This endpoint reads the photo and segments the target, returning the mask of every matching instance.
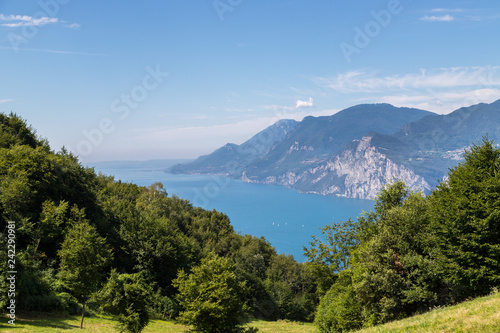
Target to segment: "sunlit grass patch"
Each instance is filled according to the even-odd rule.
[[[474,332],[500,332],[500,294],[494,293],[492,295],[461,303],[453,306],[436,309],[427,313],[402,320],[393,322],[383,325],[369,328],[358,331],[360,333],[389,332]]]
[[[53,332],[67,332],[73,330],[79,330],[80,317],[56,313],[43,313],[31,313],[17,316],[15,328],[7,323],[8,318],[4,316],[0,318],[0,331],[7,333]],[[265,321],[256,320],[248,323],[247,326],[256,327],[263,333],[315,333],[317,328],[311,323],[307,323],[284,321],[269,322]],[[84,321],[84,331],[90,333],[96,333],[100,332],[107,333],[117,332],[116,327],[117,321],[111,317],[99,315],[100,316],[86,317]],[[183,333],[189,330],[189,327],[175,323],[159,320],[152,320],[143,332],[146,333]]]

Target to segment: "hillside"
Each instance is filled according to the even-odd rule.
[[[174,319],[201,332],[228,332],[243,324],[242,317],[269,320],[313,321],[320,332],[338,332],[385,323],[488,294],[498,289],[499,266],[500,152],[496,143],[485,138],[464,153],[464,160],[448,172],[448,178],[426,196],[411,190],[407,185],[428,186],[404,166],[405,158],[393,153],[407,150],[409,145],[394,137],[373,132],[351,142],[335,156],[327,159],[325,169],[320,168],[296,181],[295,185],[309,184],[315,176],[318,184],[333,182],[332,174],[344,181],[338,183],[341,191],[363,190],[367,197],[374,189],[369,186],[378,179],[394,174],[407,175],[406,182],[396,180],[376,193],[374,209],[354,219],[335,221],[321,229],[322,236],[314,237],[304,249],[308,263],[299,263],[291,256],[279,255],[265,239],[236,233],[227,216],[220,212],[201,209],[175,196],[170,197],[161,182],[144,187],[114,180],[80,164],[77,157],[65,151],[53,152],[46,141],[36,136],[34,130],[15,115],[0,114],[0,225],[4,231],[0,236],[0,245],[5,248],[15,241],[16,254],[0,253],[0,308],[9,312],[9,322],[15,319],[10,308],[14,299],[16,313],[57,311],[73,315],[81,312],[82,326],[86,307],[92,311],[114,315],[120,325],[131,325],[126,331],[141,332],[150,319]],[[11,274],[16,274],[16,296],[7,292]],[[361,174],[373,177],[350,187],[340,188],[359,178]],[[473,324],[477,314],[464,312],[460,318],[467,316]]]
[[[74,315],[90,308],[96,311],[100,307],[117,318],[123,326],[128,323],[142,329],[150,318],[181,318],[191,301],[176,282],[198,276],[194,272],[208,267],[210,272],[200,272],[201,279],[206,279],[207,287],[195,289],[200,294],[193,302],[205,297],[204,305],[214,302],[226,304],[227,297],[231,297],[232,307],[223,314],[210,314],[210,318],[224,318],[233,316],[237,325],[243,314],[270,320],[282,319],[311,321],[318,301],[314,279],[308,272],[306,264],[297,262],[293,257],[277,253],[274,247],[263,238],[236,233],[227,215],[215,210],[206,210],[176,196],[169,196],[162,183],[154,183],[146,187],[114,180],[113,176],[98,174],[91,168],[83,166],[76,156],[63,149],[59,152],[52,151],[47,141],[38,137],[33,129],[15,114],[0,114],[0,240],[0,311],[7,313],[14,301],[16,314],[31,312],[64,312]],[[16,274],[15,294],[8,292],[13,284],[5,283],[12,274]],[[209,285],[222,276],[226,277],[225,284]],[[283,284],[281,276],[287,276],[289,284]],[[152,167],[164,162],[151,161]],[[224,311],[223,305],[212,311]],[[221,268],[214,272],[215,265]],[[15,243],[15,253],[11,252]]]
[[[463,150],[486,134],[493,140],[500,140],[500,100],[491,104],[482,104],[461,108],[447,115],[438,115],[418,109],[398,108],[388,104],[367,104],[355,106],[326,117],[307,117],[273,137],[272,142],[248,159],[241,158],[241,146],[248,150],[256,143],[255,139],[279,124],[273,125],[240,146],[229,144],[191,163],[174,166],[168,171],[176,173],[220,174],[249,182],[281,185],[303,192],[358,198],[372,198],[388,180],[402,179],[414,188],[428,193],[461,157]]]
[[[435,309],[427,313],[415,316],[398,321],[391,322],[383,325],[368,328],[357,331],[359,333],[394,332],[475,332],[494,333],[500,331],[500,295],[498,292],[488,296],[479,298],[461,303],[457,305]]]

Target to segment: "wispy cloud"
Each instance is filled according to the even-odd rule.
[[[497,19],[499,15],[492,15],[496,10],[481,8],[466,9],[464,8],[435,8],[430,10],[429,9],[429,14],[424,16],[419,19],[422,21],[438,22],[467,21],[481,21],[485,19]]]
[[[61,21],[57,18],[53,17],[40,16],[16,15],[7,15],[0,13],[0,26],[5,27],[11,28],[15,28],[29,26],[44,26],[50,24],[63,24],[64,27],[72,29],[77,29],[81,27],[81,25],[77,23],[70,23],[66,21]]]
[[[270,110],[276,112],[283,112],[292,110],[296,109],[294,107],[286,105],[281,105],[274,104],[270,105],[265,105],[261,107],[266,110]]]
[[[14,101],[13,99],[0,99],[0,104],[7,103]]]
[[[441,114],[445,114],[462,107],[480,103],[490,103],[500,99],[500,89],[494,88],[484,88],[482,89],[462,89],[455,91],[430,91],[425,94],[420,94],[417,92],[413,94],[374,96],[360,99],[356,102],[383,103],[387,103],[401,107],[410,107],[422,109],[435,112]]]
[[[76,23],[73,23],[64,25],[66,27],[72,29],[78,29],[82,26],[80,24]]]
[[[434,15],[430,16],[427,15],[420,18],[421,21],[425,21],[444,22],[450,22],[454,20],[454,17],[448,14],[445,15],[437,16]]]
[[[463,67],[445,68],[434,70],[427,70],[423,69],[418,73],[411,73],[403,75],[377,75],[377,73],[365,71],[351,71],[339,74],[335,77],[331,78],[315,78],[314,81],[321,86],[326,87],[344,93],[382,92],[390,89],[405,90],[418,89],[464,87],[478,85],[500,85],[500,66],[487,66],[485,67]]]
[[[282,119],[290,119],[301,120],[307,115],[320,116],[331,115],[339,111],[335,109],[325,110],[318,110],[312,113],[301,109],[286,113],[275,114],[271,116],[255,118],[222,124],[203,126],[171,127],[163,127],[143,128],[135,131],[128,137],[126,146],[127,150],[138,151],[144,150],[144,146],[150,149],[156,149],[161,152],[168,151],[170,156],[183,157],[196,157],[183,155],[187,152],[190,154],[207,154],[229,142],[239,144],[247,140],[260,131]],[[172,142],[180,142],[181,140],[185,146],[172,145]]]
[[[8,47],[0,46],[0,49],[9,50],[19,51],[40,52],[48,53],[63,54],[79,55],[98,56],[107,56],[107,54],[93,53],[84,52],[72,51],[59,50],[45,49],[22,48]]]
[[[198,120],[209,119],[209,116],[207,115],[194,115],[187,118],[194,120]]]
[[[41,26],[49,24],[57,23],[60,21],[56,18],[50,17],[35,17],[24,15],[8,15],[0,14],[0,26],[8,27],[15,28],[13,27],[34,26]]]
[[[440,113],[447,113],[457,108],[483,102],[487,103],[500,99],[500,66],[487,66],[483,67],[462,67],[427,70],[423,69],[417,73],[410,73],[402,75],[383,75],[379,73],[364,71],[352,71],[340,74],[332,78],[315,78],[314,81],[319,85],[343,94],[354,94],[353,102],[385,102],[400,106],[405,106],[421,108]],[[356,97],[362,94],[362,98]]]
[[[464,12],[465,10],[466,9],[458,8],[435,8],[430,11],[432,12]]]

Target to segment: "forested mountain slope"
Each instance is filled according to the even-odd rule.
[[[314,280],[305,264],[296,262],[291,256],[279,255],[265,239],[236,233],[226,215],[215,210],[210,211],[195,207],[188,201],[168,194],[163,184],[155,183],[147,187],[116,181],[110,176],[95,173],[93,169],[82,166],[77,157],[66,151],[54,152],[45,140],[40,139],[26,122],[15,115],[0,114],[0,213],[1,247],[6,248],[10,228],[15,234],[15,267],[18,281],[16,293],[17,311],[78,311],[79,304],[98,304],[125,321],[139,319],[143,325],[145,315],[163,318],[176,318],[180,311],[187,310],[178,299],[179,290],[173,282],[181,272],[190,273],[206,261],[225,262],[224,269],[228,268],[242,287],[231,296],[236,298],[236,304],[248,314],[267,319],[311,320],[318,300]],[[0,255],[0,308],[4,309],[9,304],[7,276],[7,251],[1,250]],[[129,299],[119,290],[120,286],[136,290],[141,299]]]

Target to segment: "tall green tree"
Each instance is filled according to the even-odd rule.
[[[0,113],[0,147],[10,147],[14,145],[27,145],[33,148],[44,145],[47,149],[49,147],[47,141],[39,139],[36,134],[36,131],[21,118],[12,112],[8,115]]]
[[[58,254],[60,259],[59,277],[63,286],[71,292],[79,301],[82,305],[82,312],[80,328],[83,328],[83,323],[85,312],[85,305],[91,294],[98,290],[104,275],[104,269],[110,262],[112,258],[112,251],[107,245],[105,239],[99,236],[95,228],[90,225],[89,221],[83,218],[83,212],[74,207],[72,212],[77,218],[73,225],[68,230]]]
[[[353,250],[357,248],[361,241],[360,236],[362,234],[360,221],[349,219],[346,221],[340,221],[321,228],[322,237],[320,238],[313,235],[308,247],[303,246],[304,254],[308,259],[308,264],[311,271],[314,275],[317,286],[317,292],[319,297],[325,295],[337,278],[339,271],[349,268]]]
[[[405,197],[402,201],[394,200],[392,205],[377,205],[377,225],[371,238],[356,249],[353,254],[353,287],[358,299],[362,305],[364,321],[368,324],[376,324],[404,317],[432,306],[446,302],[447,287],[446,282],[441,276],[443,259],[432,235],[429,231],[429,223],[427,217],[427,204],[425,198],[419,193],[406,194],[407,188],[397,189],[398,184],[394,184],[383,191],[400,191],[401,195]]]
[[[362,326],[362,308],[352,285],[352,273],[350,269],[346,269],[339,273],[339,277],[335,283],[321,299],[316,311],[315,320],[316,325],[321,332],[345,332],[356,329]]]
[[[270,264],[266,272],[266,277],[264,284],[268,292],[272,297],[276,306],[276,313],[274,317],[278,319],[286,319],[306,321],[312,321],[315,307],[317,302],[315,295],[315,289],[314,280],[311,276],[309,266],[298,262],[294,260],[293,256],[281,254],[272,257]]]
[[[447,265],[449,276],[458,284],[455,293],[459,299],[488,293],[492,287],[498,287],[500,283],[500,151],[491,140],[484,138],[481,144],[473,144],[469,150],[464,154],[465,161],[450,171],[449,178],[441,183],[429,198],[432,227],[438,238],[442,249],[447,258]]]
[[[331,257],[327,263],[338,260],[338,248],[347,250],[341,258],[347,256],[347,269],[341,270],[337,280],[322,299],[316,315],[316,323],[322,332],[339,332],[365,325],[373,325],[404,317],[426,309],[431,306],[444,304],[450,300],[448,280],[443,278],[443,259],[435,238],[429,227],[428,206],[426,199],[421,194],[410,191],[403,182],[397,181],[383,188],[376,199],[374,210],[362,216],[346,230],[341,228],[342,234],[351,236],[335,235],[329,243],[336,248],[330,249],[326,244],[320,248],[321,259]],[[346,321],[347,316],[353,320]]]
[[[196,332],[207,333],[228,333],[237,331],[244,314],[244,308],[243,297],[245,285],[234,273],[234,265],[228,258],[220,257],[213,253],[201,260],[201,264],[193,268],[191,275],[181,270],[178,277],[174,282],[179,291],[178,297],[180,304],[184,309],[179,318],[182,322],[193,326]]]

